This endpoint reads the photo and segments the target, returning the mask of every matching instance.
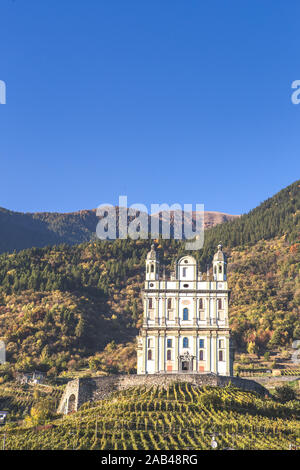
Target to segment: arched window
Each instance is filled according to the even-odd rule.
[[[185,337],[183,339],[183,348],[188,348],[188,339],[189,338]]]
[[[148,360],[152,360],[152,350],[148,350]]]
[[[222,299],[218,299],[218,308],[219,310],[222,309]]]
[[[219,273],[222,273],[222,265],[219,265]]]
[[[154,264],[151,264],[151,273],[155,272],[154,271]]]
[[[203,308],[203,300],[201,297],[199,300],[199,309],[202,310]]]
[[[171,350],[167,350],[167,360],[171,360]]]
[[[149,298],[148,306],[150,310],[151,309],[153,308],[153,302],[152,298]]]
[[[167,303],[168,307],[166,308],[171,309],[172,307],[172,298],[168,298],[168,305]]]
[[[188,315],[189,317],[188,312],[189,314],[188,309],[189,308],[184,308],[183,311],[183,320],[188,320]]]
[[[199,360],[202,361],[204,360],[204,351],[202,350],[200,350],[199,356]]]

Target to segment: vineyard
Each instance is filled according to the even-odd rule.
[[[41,387],[30,387],[26,385],[12,384],[8,385],[1,385],[0,390],[0,410],[9,410],[9,417],[11,421],[22,419],[29,413],[31,408],[41,399],[46,397],[52,401],[54,409],[57,405],[63,392],[62,389],[51,387],[45,388],[45,390]]]
[[[250,368],[246,369],[239,369],[239,376],[242,377],[258,377],[271,376],[272,374],[272,370],[265,368],[260,368],[252,369],[254,368]],[[278,375],[283,376],[287,376],[296,377],[300,375],[300,369],[288,368],[284,368],[286,369],[278,369]]]
[[[280,374],[283,376],[298,376],[300,375],[300,371],[299,367],[298,369],[290,369],[286,368],[288,369],[284,369],[280,371]]]
[[[223,387],[204,387],[200,388],[189,383],[174,383],[166,389],[155,387],[137,387],[114,393],[108,399],[84,404],[78,412],[54,419],[43,426],[35,427],[16,427],[6,426],[6,449],[36,450],[41,449],[75,449],[120,450],[135,449],[175,450],[179,449],[210,450],[213,435],[220,449],[245,449],[279,450],[288,449],[291,444],[300,446],[300,404],[295,400],[284,405],[269,398],[263,398],[254,393],[244,392],[231,386]]]

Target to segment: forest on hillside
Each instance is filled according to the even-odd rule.
[[[93,366],[107,371],[126,370],[135,366],[134,342],[141,322],[142,310],[141,292],[144,278],[144,262],[150,243],[143,241],[122,240],[111,244],[100,242],[70,247],[66,246],[27,250],[20,253],[0,257],[0,329],[7,345],[8,360],[21,369],[41,368],[55,375],[59,371],[84,365],[89,359]],[[268,348],[288,345],[292,339],[300,337],[299,319],[300,297],[300,243],[292,244],[282,237],[267,241],[261,241],[247,248],[228,249],[229,258],[228,275],[231,292],[230,323],[235,344],[241,350],[245,350],[249,343],[254,343],[256,350],[263,352]],[[170,269],[179,251],[174,241],[161,241],[158,247],[164,265]],[[123,358],[125,344],[128,351]]]
[[[71,370],[84,366],[109,372],[134,370],[136,361],[135,350],[135,337],[141,324],[142,309],[141,292],[143,286],[145,259],[152,240],[128,240],[98,241],[70,246],[65,244],[24,250],[18,253],[5,253],[0,256],[0,333],[7,346],[7,357],[10,369],[25,370],[40,369],[53,376],[64,370]],[[245,350],[251,345],[252,349],[262,354],[265,350],[289,345],[293,339],[300,338],[299,318],[300,304],[300,286],[299,189],[300,183],[296,182],[241,218],[218,226],[206,231],[204,249],[194,253],[201,269],[204,273],[221,238],[228,256],[228,278],[231,291],[230,324],[236,348],[241,351]],[[183,242],[174,240],[157,240],[156,244],[160,255],[162,268],[169,274],[177,257],[185,253]]]

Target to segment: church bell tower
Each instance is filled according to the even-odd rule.
[[[215,254],[213,260],[213,277],[214,281],[226,281],[227,276],[226,273],[226,265],[227,267],[226,255],[222,252],[223,247],[221,243],[221,241],[218,246],[218,250]]]
[[[158,255],[155,249],[155,245],[153,243],[151,246],[151,251],[147,254],[146,265],[146,280],[149,281],[154,281],[158,279],[159,277],[159,262]]]

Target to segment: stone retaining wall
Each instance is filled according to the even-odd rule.
[[[232,385],[244,390],[257,392],[262,395],[268,394],[268,392],[263,386],[252,380],[244,379],[238,377],[222,376],[218,376],[212,373],[204,374],[182,374],[162,374],[140,375],[116,375],[76,379],[69,382],[66,387],[58,408],[58,413],[65,414],[72,410],[78,410],[83,403],[90,401],[96,401],[106,398],[113,392],[127,389],[132,387],[141,386],[151,387],[152,386],[166,387],[175,382],[188,382],[200,386],[208,385],[213,386],[226,386],[230,381]]]

